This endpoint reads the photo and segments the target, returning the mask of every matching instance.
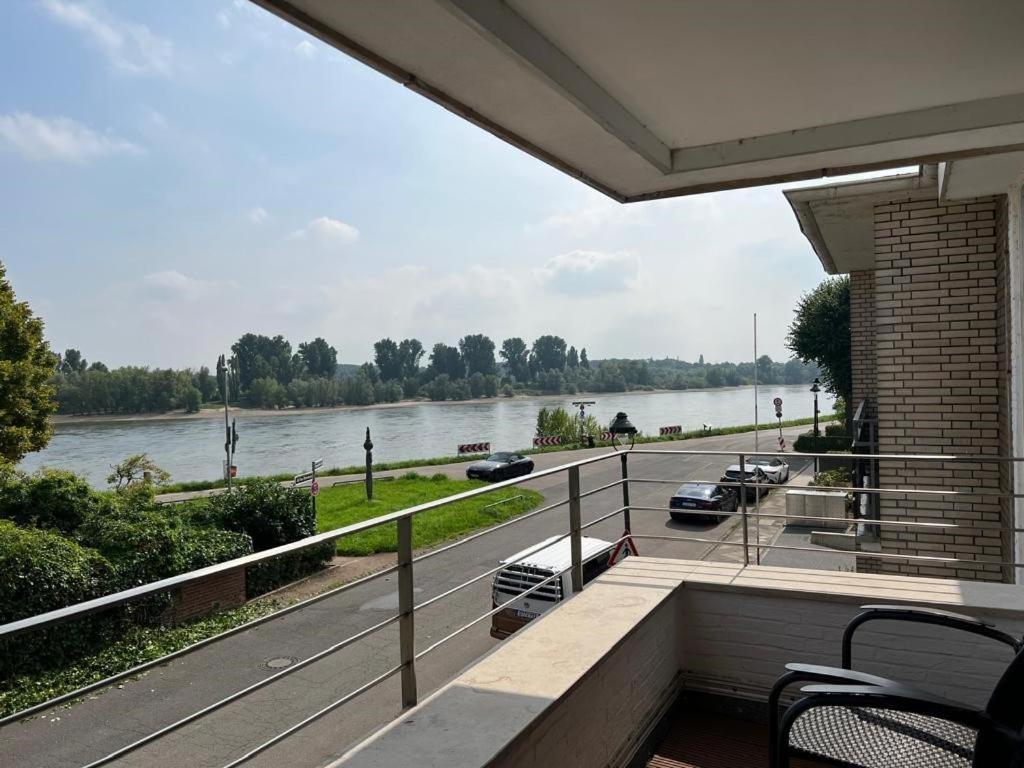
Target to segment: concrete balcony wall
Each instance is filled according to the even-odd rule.
[[[788,661],[838,665],[842,629],[864,603],[916,604],[958,611],[994,621],[1012,634],[1024,634],[1024,594],[1018,588],[1001,584],[632,557],[601,576],[585,590],[526,627],[442,689],[342,757],[334,766],[384,768],[398,765],[527,768],[556,765],[568,768],[623,765],[681,688],[724,694],[761,702]],[[887,622],[859,630],[854,650],[854,667],[915,683],[954,699],[982,704],[1010,657],[1009,650],[995,642],[941,629]]]

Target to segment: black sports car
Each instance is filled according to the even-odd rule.
[[[534,469],[534,463],[530,458],[508,452],[499,452],[491,455],[486,459],[471,464],[466,471],[467,478],[494,481],[500,481],[532,473]]]
[[[677,522],[689,522],[701,516],[719,521],[724,515],[715,513],[735,512],[738,504],[738,494],[734,488],[699,482],[686,482],[678,489],[670,500],[670,517]]]

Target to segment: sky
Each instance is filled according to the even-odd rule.
[[[553,333],[599,357],[751,360],[752,313],[758,312],[759,353],[786,360],[785,335],[797,300],[826,276],[777,186],[625,205],[610,200],[243,0],[177,0],[173,3],[58,0],[6,0],[0,14],[0,257],[16,292],[43,319],[52,349],[78,348],[89,361],[169,367],[210,365],[243,333],[283,334],[294,345],[321,335],[339,350],[339,360],[356,364],[372,358],[372,343],[383,336],[453,344],[466,333],[486,333],[496,340]]]

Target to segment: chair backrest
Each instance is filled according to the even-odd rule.
[[[995,732],[980,732],[976,743],[974,765],[980,768],[999,765],[1017,768],[1024,768],[1024,740],[1021,735],[1024,724],[1024,648],[1017,653],[1000,678],[993,691],[986,707],[986,712],[993,721],[1007,731],[1001,735]]]

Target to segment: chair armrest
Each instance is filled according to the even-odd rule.
[[[937,625],[968,632],[990,638],[1009,645],[1015,653],[1020,651],[1024,644],[1021,640],[999,630],[993,625],[970,616],[932,608],[901,605],[864,605],[861,612],[849,622],[844,630],[842,641],[842,666],[846,669],[852,669],[852,642],[856,630],[865,623],[876,620],[904,621]]]

